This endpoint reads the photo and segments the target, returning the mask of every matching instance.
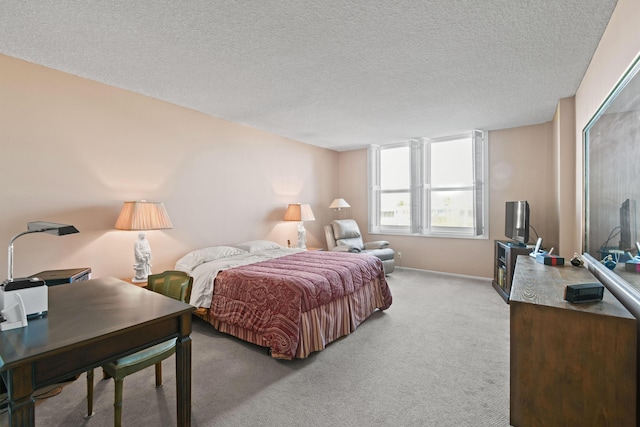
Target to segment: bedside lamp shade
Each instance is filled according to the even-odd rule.
[[[165,208],[162,202],[150,202],[142,200],[143,201],[125,201],[115,225],[115,229],[126,230],[148,230],[169,229],[173,228],[171,221]]]
[[[298,203],[296,204],[289,204],[284,217],[284,221],[299,221],[298,228],[298,237],[297,248],[306,249],[306,231],[304,227],[304,221],[314,221],[315,218],[309,204],[302,204]]]
[[[285,211],[284,221],[311,221],[316,220],[309,204],[298,204],[289,204],[286,213]]]
[[[173,228],[171,221],[165,208],[162,202],[150,202],[144,200],[140,201],[125,201],[114,227],[120,230],[139,230],[138,239],[134,245],[134,250],[135,262],[134,267],[135,275],[132,280],[135,283],[141,283],[146,282],[149,274],[151,274],[151,259],[152,259],[150,246],[146,238],[145,230],[154,230],[169,229]]]

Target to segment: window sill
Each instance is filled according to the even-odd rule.
[[[368,234],[371,235],[384,235],[403,236],[407,237],[430,238],[437,238],[458,239],[481,240],[488,240],[489,236],[482,235],[480,236],[465,235],[459,234],[448,234],[444,233],[430,234],[422,234],[408,233],[389,231],[377,231],[373,232],[369,231]]]

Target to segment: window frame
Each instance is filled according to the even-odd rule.
[[[370,213],[369,225],[370,233],[372,228],[377,229],[379,233],[405,234],[409,234],[411,230],[410,226],[392,225],[381,225],[381,198],[382,194],[393,194],[409,192],[411,201],[411,185],[407,188],[398,188],[382,190],[381,185],[381,147],[371,145],[368,151],[369,157],[374,156],[375,160],[375,166],[373,169],[371,161],[369,161],[369,213]],[[403,142],[383,146],[385,150],[405,147],[410,147],[409,142]],[[410,180],[413,175],[410,170]],[[410,152],[410,162],[412,157]],[[370,214],[375,213],[373,217]]]
[[[481,239],[489,239],[488,208],[488,132],[474,130],[466,133],[439,138],[415,138],[402,142],[381,146],[372,144],[368,148],[368,194],[369,234],[395,234],[412,236]],[[410,158],[409,162],[410,174],[410,226],[390,226],[381,224],[381,206],[380,198],[383,193],[406,192],[406,189],[381,190],[381,150],[396,148],[404,146],[410,147]],[[471,138],[472,160],[472,185],[435,187],[431,185],[430,161],[432,144],[463,139]],[[431,222],[431,197],[433,193],[441,191],[469,191],[473,192],[474,220],[474,227],[455,227],[433,226]]]

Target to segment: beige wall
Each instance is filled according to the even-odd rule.
[[[399,236],[395,235],[372,235],[367,237],[371,240],[386,239],[394,248],[402,253],[402,258],[395,260],[399,266],[486,277],[493,277],[494,239],[504,239],[504,218],[505,202],[511,200],[528,200],[531,208],[531,223],[550,245],[557,245],[557,233],[551,235],[550,226],[555,220],[552,202],[555,191],[552,187],[553,180],[550,175],[553,171],[552,128],[550,123],[489,132],[489,136],[490,238],[486,240]],[[349,216],[357,220],[363,232],[367,230],[367,154],[365,149],[340,153],[340,171],[339,194],[353,206],[348,211]]]
[[[0,241],[8,242],[12,236],[25,229],[27,220],[44,220],[75,224],[82,233],[67,237],[24,236],[15,243],[15,276],[56,268],[91,267],[95,276],[128,277],[132,272],[132,248],[136,233],[112,229],[123,200],[143,199],[164,201],[175,226],[173,230],[148,232],[154,255],[154,272],[173,267],[176,260],[190,249],[211,245],[235,243],[248,239],[267,238],[283,243],[296,240],[296,225],[281,221],[287,203],[300,201],[310,203],[318,220],[307,223],[309,246],[325,246],[322,225],[347,213],[331,212],[327,207],[334,197],[344,197],[353,207],[347,212],[367,230],[367,172],[366,149],[340,153],[306,145],[160,101],[5,56],[0,56],[0,125],[3,130],[2,165],[6,178],[0,184],[3,203],[0,207]],[[398,265],[463,274],[492,277],[493,239],[504,238],[504,201],[527,198],[532,205],[532,222],[540,234],[546,231],[550,216],[545,185],[530,186],[530,177],[548,177],[550,149],[550,124],[490,132],[490,240],[482,240],[373,236],[388,239],[403,256]],[[6,271],[6,265],[0,262],[0,271]]]
[[[132,274],[134,232],[117,231],[112,228],[123,200],[144,199],[164,201],[174,223],[174,230],[148,232],[154,255],[154,272],[173,267],[175,260],[190,249],[265,237],[283,243],[296,240],[296,225],[281,221],[287,203],[300,201],[310,203],[318,220],[306,224],[309,246],[325,246],[322,225],[345,214],[358,220],[364,232],[367,227],[367,176],[366,149],[339,153],[310,146],[139,95],[0,55],[0,146],[4,179],[0,183],[0,243],[25,230],[27,221],[40,220],[73,223],[82,231],[78,236],[23,236],[15,244],[15,276],[26,275],[47,269],[91,266],[95,276],[127,277]],[[582,246],[582,129],[640,50],[640,3],[634,0],[619,0],[610,22],[574,99],[560,100],[555,117],[548,123],[490,132],[490,238],[486,240],[452,239],[378,235],[369,238],[389,240],[402,255],[398,265],[461,274],[492,277],[493,240],[504,238],[504,201],[526,198],[531,206],[531,222],[548,246],[558,246],[565,258]],[[332,212],[326,208],[334,197],[344,197],[353,207],[346,212]],[[6,264],[0,261],[0,276],[6,276]],[[567,127],[575,113],[575,128]]]
[[[609,94],[640,52],[640,3],[636,0],[618,0],[616,7],[600,42],[575,96],[576,111],[575,132],[575,152],[576,176],[575,205],[573,210],[574,246],[582,248],[583,242],[583,154],[583,147],[582,132],[585,127]]]
[[[575,212],[574,214],[576,181],[575,144],[575,97],[560,99],[552,122],[553,130],[553,143],[554,163],[553,186],[555,190],[555,197],[553,201],[555,219],[551,225],[553,230],[550,234],[557,236],[557,253],[569,261],[575,253],[582,253],[581,247],[575,244]]]
[[[209,116],[170,104],[5,56],[0,55],[0,137],[2,176],[0,183],[0,242],[7,244],[12,236],[26,229],[26,221],[42,220],[74,224],[82,233],[63,237],[47,235],[27,235],[16,240],[14,274],[16,278],[49,269],[91,267],[95,276],[131,277],[133,273],[133,246],[137,233],[113,230],[115,221],[124,200],[162,200],[175,226],[171,230],[147,232],[153,252],[153,272],[174,267],[176,260],[189,250],[209,245],[237,243],[245,240],[267,238],[286,245],[287,238],[295,243],[297,224],[282,221],[287,204],[300,201],[310,203],[318,220],[306,223],[309,247],[324,245],[322,226],[330,220],[333,213],[326,208],[336,195],[338,178],[338,152],[314,147]],[[0,262],[0,276],[6,277],[7,262]]]
[[[492,239],[504,239],[504,216],[505,202],[511,200],[528,200],[530,207],[530,224],[544,241],[545,248],[558,247],[557,235],[555,230],[556,214],[554,200],[555,155],[553,150],[552,123],[548,122],[543,124],[527,126],[490,132],[490,195],[491,207],[490,214]],[[530,241],[535,242],[536,236],[533,230],[530,230]]]

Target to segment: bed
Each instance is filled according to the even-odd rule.
[[[268,348],[273,358],[283,359],[305,358],[313,352],[322,350],[330,343],[352,332],[375,311],[390,308],[392,296],[386,281],[381,261],[376,257],[367,254],[308,251],[283,247],[273,242],[259,240],[232,246],[219,246],[192,251],[176,263],[176,269],[190,273],[194,278],[189,304],[199,307],[196,314],[218,330],[254,344]]]

